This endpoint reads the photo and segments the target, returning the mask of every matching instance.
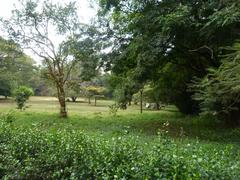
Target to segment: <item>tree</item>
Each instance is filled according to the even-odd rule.
[[[37,72],[37,68],[34,65],[35,62],[32,59],[22,52],[22,50],[20,46],[14,42],[10,40],[6,40],[2,38],[0,38],[0,95],[2,95],[6,97],[11,95],[13,90],[18,86],[24,85],[29,86],[33,85],[32,84],[31,82],[34,77],[35,72]]]
[[[13,42],[5,40],[6,39],[0,38],[0,95],[2,95],[6,97],[10,96],[12,91],[13,82],[14,76],[10,73],[15,73],[16,68],[13,68],[14,64],[13,65],[13,60],[15,60],[21,53],[20,49]],[[9,71],[13,69],[15,70],[13,71]]]
[[[33,91],[32,89],[25,86],[21,86],[17,88],[14,92],[15,100],[17,104],[18,109],[23,110],[25,109],[25,105],[27,100],[28,100],[30,96],[34,95]]]
[[[71,80],[67,83],[67,87],[66,92],[67,96],[71,98],[72,100],[72,102],[76,102],[78,97],[80,96],[82,91],[80,87],[79,81],[77,80]]]
[[[209,73],[203,79],[199,79],[195,80],[194,84],[190,86],[190,89],[195,92],[193,98],[200,102],[202,114],[209,114],[217,116],[226,120],[232,125],[238,125],[240,122],[240,87],[239,83],[240,77],[240,43],[238,42],[231,47],[225,48],[229,53],[229,54],[225,56],[220,67],[215,69],[209,69]]]
[[[199,108],[199,103],[192,98],[193,93],[188,91],[188,85],[194,77],[202,78],[208,73],[207,68],[212,67],[217,68],[221,63],[220,59],[218,55],[222,46],[227,46],[233,43],[239,35],[239,21],[240,15],[239,10],[239,3],[231,0],[227,1],[214,0],[212,1],[192,0],[176,1],[163,0],[148,1],[132,0],[128,1],[120,0],[99,0],[101,7],[99,14],[109,17],[109,22],[104,24],[109,26],[107,32],[113,43],[113,49],[108,58],[104,59],[107,68],[112,70],[113,74],[124,78],[129,77],[142,83],[151,82],[158,86],[160,91],[169,101],[177,106],[181,112],[189,114],[198,112]]]
[[[11,95],[12,90],[11,83],[9,80],[4,77],[1,76],[0,79],[0,95],[5,96],[6,98]]]
[[[72,101],[75,102],[78,96],[82,94],[84,90],[82,89],[81,84],[82,83],[87,81],[91,81],[94,77],[100,76],[99,67],[99,52],[101,49],[99,42],[96,35],[98,32],[96,31],[92,32],[93,30],[91,26],[86,29],[84,33],[86,37],[80,41],[76,42],[75,47],[76,53],[73,54],[75,58],[79,60],[76,64],[72,69],[70,73],[69,78],[67,85],[67,95],[71,97]]]
[[[160,104],[163,100],[165,98],[161,97],[161,93],[158,89],[158,87],[156,87],[149,85],[145,85],[143,89],[134,95],[133,99],[134,99],[135,104],[136,104],[141,101],[141,91],[142,91],[142,100],[147,103],[155,103],[155,104],[154,108],[158,110],[160,110],[161,107],[159,106],[162,104]]]
[[[82,87],[83,93],[88,99],[88,103],[91,104],[91,97],[94,97],[95,101],[95,105],[96,107],[97,98],[102,97],[103,97],[106,92],[106,88],[105,87],[95,86],[91,83],[90,84],[83,86]]]
[[[43,60],[43,64],[47,67],[49,76],[56,86],[58,99],[60,106],[60,117],[67,117],[67,114],[65,98],[65,86],[71,71],[75,64],[76,60],[71,54],[77,53],[74,50],[74,46],[76,38],[76,34],[79,33],[79,24],[76,10],[75,3],[71,2],[65,5],[57,4],[47,1],[40,3],[37,1],[27,0],[25,1],[21,1],[18,7],[12,11],[13,13],[10,19],[4,21],[5,27],[8,31],[10,38],[19,43],[23,48],[32,50],[37,56]],[[54,41],[56,39],[61,42]]]
[[[118,106],[122,109],[127,109],[128,104],[130,106],[131,104],[133,95],[143,88],[143,84],[138,80],[134,79],[133,78],[130,74],[128,77],[115,76],[117,75],[112,74],[109,79],[109,83],[112,89],[114,89],[113,95]]]

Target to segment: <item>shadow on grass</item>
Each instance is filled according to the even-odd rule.
[[[167,132],[168,135],[174,138],[180,138],[184,137],[190,139],[196,139],[206,141],[210,141],[220,143],[235,143],[240,144],[240,128],[232,128],[226,127],[224,123],[212,117],[187,116],[172,114],[166,116],[162,115],[163,118],[150,120],[146,119],[133,124],[132,128],[138,129],[147,135],[156,135],[158,131]],[[168,124],[166,127],[166,122]]]

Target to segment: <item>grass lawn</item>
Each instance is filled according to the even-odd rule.
[[[139,179],[237,179],[240,175],[240,157],[239,146],[240,128],[233,129],[227,128],[220,122],[213,118],[208,117],[186,116],[178,112],[174,106],[169,106],[159,111],[145,111],[141,115],[138,106],[132,106],[125,110],[121,110],[114,116],[110,114],[108,106],[114,102],[105,100],[98,101],[97,106],[86,104],[82,98],[78,103],[68,103],[69,116],[66,120],[58,117],[58,103],[55,97],[32,97],[28,104],[29,108],[21,112],[17,110],[13,100],[0,99],[0,120],[0,178],[8,179],[105,179]]]
[[[58,113],[59,107],[58,101],[57,98],[53,97],[31,97],[27,105],[28,107],[25,112],[29,112],[54,113]],[[90,114],[93,112],[99,112],[108,111],[108,105],[112,104],[114,102],[109,101],[105,101],[103,100],[97,101],[97,106],[94,106],[94,102],[90,105],[83,100],[85,99],[80,98],[77,103],[73,103],[69,102],[67,107],[70,114]],[[1,100],[0,98],[0,111],[3,111],[16,108],[16,104],[13,100],[9,99],[5,100],[3,97]]]
[[[122,135],[136,135],[147,141],[154,138],[160,130],[167,131],[170,136],[176,139],[180,139],[184,138],[186,141],[199,139],[200,141],[208,143],[213,142],[224,144],[232,143],[237,144],[240,142],[240,129],[236,128],[236,129],[225,128],[223,124],[215,119],[203,117],[185,116],[180,113],[172,106],[166,107],[165,109],[158,111],[149,111],[145,110],[143,114],[140,114],[138,106],[134,105],[130,106],[127,110],[119,110],[116,116],[110,115],[108,106],[114,103],[113,101],[107,100],[99,100],[96,107],[93,103],[89,104],[82,99],[78,99],[77,103],[68,102],[69,119],[62,119],[58,117],[58,103],[56,98],[52,97],[32,97],[28,103],[29,108],[22,112],[16,111],[16,106],[14,101],[10,99],[7,100],[3,99],[0,100],[0,112],[5,113],[10,110],[14,110],[15,116],[14,126],[19,127],[27,127],[36,126],[44,130],[53,130],[62,129],[71,130],[71,129],[83,131],[91,135],[96,136],[110,137]],[[169,126],[165,126],[166,122],[169,122]]]

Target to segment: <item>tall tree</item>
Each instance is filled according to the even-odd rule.
[[[220,47],[232,44],[239,35],[240,28],[239,23],[240,15],[239,10],[239,5],[236,1],[230,0],[225,1],[219,0],[208,1],[200,0],[191,1],[187,0],[180,1],[166,0],[143,1],[137,0],[123,1],[125,0],[100,0],[100,4],[102,8],[99,14],[109,17],[105,25],[108,25],[108,33],[114,43],[113,50],[110,55],[110,58],[106,60],[108,65],[115,75],[126,77],[133,76],[135,80],[146,82],[150,81],[157,85],[162,94],[172,103],[176,105],[182,113],[194,113],[198,111],[199,107],[197,102],[191,98],[192,92],[188,92],[188,85],[195,76],[201,78],[205,76],[209,67],[218,67],[221,63],[220,59],[218,55],[221,51]]]
[[[230,125],[235,126],[240,124],[240,84],[239,86],[240,78],[240,43],[236,42],[232,47],[225,48],[229,54],[223,57],[221,67],[213,69],[209,69],[209,74],[202,79],[196,79],[194,84],[190,87],[195,93],[193,98],[200,102],[202,113],[207,114],[211,114],[228,121],[226,122],[230,124]]]
[[[23,53],[22,50],[19,45],[14,42],[10,40],[6,40],[2,38],[0,38],[0,95],[7,96],[5,97],[10,96],[14,88],[21,85],[31,86],[31,79],[33,79],[34,74],[37,70],[32,59]]]
[[[65,86],[71,71],[75,64],[76,60],[72,55],[74,53],[74,46],[76,38],[76,34],[79,34],[79,29],[80,25],[78,20],[76,4],[72,2],[65,4],[55,4],[48,1],[26,0],[21,1],[17,8],[12,11],[13,13],[10,19],[4,21],[5,27],[8,31],[10,38],[19,43],[24,49],[29,49],[42,59],[43,63],[48,69],[49,76],[56,86],[58,99],[60,106],[60,117],[67,117],[67,114],[65,98]]]
[[[73,54],[74,58],[78,59],[78,61],[75,66],[72,70],[69,76],[69,80],[67,84],[68,89],[67,90],[67,95],[71,97],[73,101],[76,101],[78,95],[80,95],[81,89],[80,85],[82,82],[89,81],[93,78],[100,75],[100,71],[99,60],[101,57],[99,52],[101,51],[102,47],[102,43],[100,39],[99,38],[99,31],[98,31],[92,26],[87,26],[85,30],[84,31],[84,37],[75,43],[75,51]]]

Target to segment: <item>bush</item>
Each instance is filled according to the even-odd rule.
[[[196,100],[200,102],[202,112],[206,114],[207,113],[220,116],[232,123],[234,125],[240,124],[240,87],[239,83],[240,75],[240,43],[236,43],[233,47],[226,49],[231,50],[231,54],[226,55],[225,59],[223,59],[221,66],[217,69],[210,69],[208,75],[202,79],[197,79],[191,87],[195,93],[193,97]]]
[[[15,97],[15,100],[17,104],[17,108],[21,110],[23,110],[27,107],[25,105],[27,100],[30,99],[28,98],[34,94],[32,89],[24,86],[20,86],[20,87],[16,89],[14,93]]]
[[[161,134],[152,144],[141,145],[141,141],[136,137],[130,136],[116,137],[109,140],[102,138],[93,138],[81,132],[75,131],[68,131],[46,132],[36,129],[16,129],[12,126],[9,126],[7,121],[0,120],[0,177],[3,179],[238,179],[240,176],[240,153],[235,150],[230,146],[219,149],[197,143],[191,143],[184,145],[174,141]]]
[[[112,104],[114,105],[109,105],[109,114],[115,116],[116,116],[119,109],[119,106],[116,104]]]

